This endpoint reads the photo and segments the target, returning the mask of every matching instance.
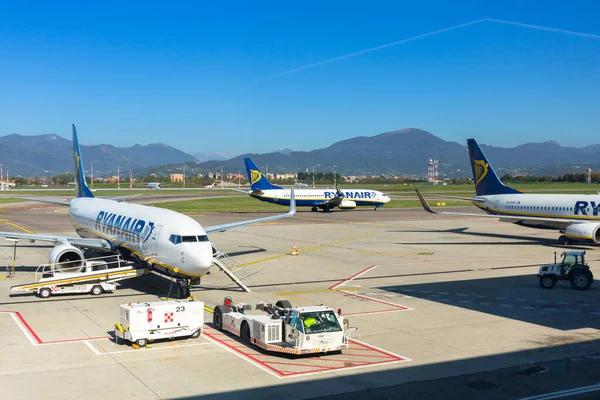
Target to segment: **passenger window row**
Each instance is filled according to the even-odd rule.
[[[506,207],[507,209],[528,210],[533,210],[554,211],[573,211],[573,207],[559,207],[553,206],[555,207],[549,206],[535,206],[513,205],[507,205]]]

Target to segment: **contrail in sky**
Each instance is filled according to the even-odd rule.
[[[442,29],[419,35],[382,45],[336,57],[315,63],[299,67],[271,75],[271,77],[281,76],[322,65],[380,50],[386,48],[402,44],[419,39],[454,30],[460,28],[485,22],[493,22],[518,26],[533,29],[578,36],[588,38],[600,39],[600,35],[591,34],[540,26],[515,22],[489,18],[484,18]]]
[[[573,31],[559,29],[547,27],[528,24],[521,23],[490,18],[486,18],[487,21],[500,23],[507,24],[539,30],[565,34],[573,35],[581,37],[588,38],[600,39],[600,35],[591,34]]]

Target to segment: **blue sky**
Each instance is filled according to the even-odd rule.
[[[422,128],[444,139],[461,143],[473,136],[481,143],[508,147],[532,141],[554,140],[568,147],[600,143],[600,114],[597,110],[600,94],[600,29],[597,24],[600,6],[597,2],[540,1],[402,2],[305,1],[301,2],[226,2],[223,6],[206,2],[105,2],[101,4],[25,2],[1,2],[0,8],[0,135],[54,133],[69,139],[71,122],[76,122],[83,144],[111,143],[120,146],[161,142],[189,152],[263,152],[286,147],[303,150],[325,147],[339,140],[410,127]],[[305,66],[483,18],[491,18],[596,35],[589,37],[484,21],[389,47],[298,70]]]

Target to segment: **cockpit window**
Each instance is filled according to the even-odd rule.
[[[209,240],[208,236],[204,235],[194,235],[184,236],[171,234],[169,238],[169,241],[176,245],[182,243],[208,242]]]

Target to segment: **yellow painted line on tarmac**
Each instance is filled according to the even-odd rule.
[[[285,254],[281,254],[274,256],[266,258],[248,262],[238,265],[239,269],[240,268],[260,263],[277,259],[290,255],[289,253],[283,253]]]
[[[359,290],[359,288],[355,287],[345,287],[342,289],[318,289],[305,291],[301,291],[283,292],[272,294],[275,296],[281,297],[282,296],[287,296],[300,295],[318,293],[324,293],[337,292],[340,290],[350,291],[354,290]]]
[[[36,233],[23,227],[14,223],[7,221],[2,221],[6,224],[10,225],[19,229],[27,233],[34,234]]]
[[[358,240],[367,237],[372,236],[376,234],[376,232],[370,232],[363,235],[340,240],[311,247],[298,249],[301,255],[302,252],[322,250],[323,248],[337,245],[351,241]],[[289,252],[281,254],[245,263],[238,265],[238,268],[241,268],[281,258],[292,255]]]
[[[375,222],[361,221],[353,221],[339,220],[328,218],[309,217],[299,216],[299,218],[304,219],[318,221],[322,221],[338,223],[350,225],[365,225],[385,227],[390,227],[390,224],[379,223]],[[396,228],[403,227],[407,226],[396,225],[392,225]]]
[[[196,217],[202,216],[205,216],[205,214],[196,214],[193,213],[189,214],[186,215]]]

